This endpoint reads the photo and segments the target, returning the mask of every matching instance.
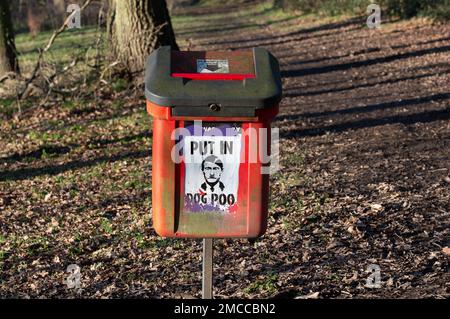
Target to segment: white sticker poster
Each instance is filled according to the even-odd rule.
[[[197,62],[197,73],[229,73],[229,64],[228,60],[224,60],[204,59],[198,59]]]
[[[210,212],[231,213],[237,209],[237,204],[239,181],[239,171],[241,151],[241,127],[231,124],[204,124],[194,129],[194,125],[186,127],[192,135],[183,137],[183,150],[185,170],[185,201],[184,210],[187,212]]]

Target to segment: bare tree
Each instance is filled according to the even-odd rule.
[[[11,21],[9,5],[9,0],[0,0],[0,76],[3,76],[7,73],[12,72],[19,73],[19,66],[16,54],[14,39],[14,34]]]
[[[165,0],[111,0],[108,28],[110,43],[115,59],[122,63],[128,72],[132,75],[140,74],[144,69],[147,56],[156,48],[160,46],[167,45],[172,46],[173,49],[178,49],[169,14]]]

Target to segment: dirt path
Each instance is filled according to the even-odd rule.
[[[285,291],[294,295],[319,292],[322,297],[370,296],[387,297],[449,297],[448,257],[441,252],[450,243],[450,27],[436,25],[420,20],[384,24],[380,31],[369,30],[364,24],[364,18],[353,18],[327,23],[315,23],[305,27],[301,19],[282,23],[280,32],[278,23],[268,27],[260,21],[258,30],[249,32],[217,31],[207,32],[203,39],[197,39],[194,49],[245,49],[255,46],[264,46],[280,59],[285,92],[280,115],[274,125],[281,130],[283,161],[285,165],[278,178],[273,179],[277,196],[287,196],[286,206],[274,210],[269,227],[277,228],[281,220],[293,224],[273,232],[266,245],[274,259],[261,267],[268,273],[278,273]],[[364,289],[365,271],[369,264],[380,265],[383,284],[381,289]],[[228,16],[228,25],[254,25],[257,18],[234,20]],[[318,201],[320,207],[316,212],[305,204],[311,196]]]
[[[257,46],[267,47],[281,62],[285,96],[274,126],[280,128],[282,169],[271,178],[272,190],[268,233],[253,243],[243,240],[216,240],[215,296],[219,298],[242,297],[295,297],[312,295],[322,298],[379,297],[449,297],[448,255],[442,250],[449,244],[450,222],[450,27],[419,20],[383,24],[380,31],[367,30],[362,19],[316,19],[310,16],[299,17],[276,13],[259,2],[246,1],[246,6],[196,8],[183,12],[192,22],[190,26],[176,29],[178,37],[191,49],[241,49]],[[91,101],[47,107],[29,114],[22,121],[1,123],[0,180],[0,297],[71,297],[77,294],[65,287],[66,267],[73,263],[82,267],[83,297],[161,297],[200,296],[200,241],[160,239],[150,228],[150,164],[151,134],[142,99],[125,92],[99,92],[102,102]],[[365,288],[368,265],[380,266],[381,288]]]

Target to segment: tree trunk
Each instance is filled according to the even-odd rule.
[[[64,20],[66,16],[66,7],[65,0],[53,0],[52,3],[52,10],[51,11],[53,14],[50,13],[51,17],[50,18],[52,21],[53,29],[56,29],[60,27],[64,21]]]
[[[31,33],[32,37],[36,37],[40,32],[42,28],[43,19],[42,16],[42,8],[39,7],[39,5],[36,0],[29,0],[27,3],[27,22],[30,33]]]
[[[55,11],[59,14],[64,14],[66,10],[66,5],[64,0],[53,0],[53,5],[55,9]]]
[[[9,72],[19,73],[19,68],[14,41],[14,35],[11,20],[9,7],[8,0],[0,0],[0,76],[1,76]]]
[[[110,7],[110,15],[108,19],[109,38],[114,58],[123,64],[127,71],[133,77],[143,72],[145,68],[145,63],[148,56],[154,49],[160,46],[169,45],[174,49],[178,50],[170,18],[165,0],[113,0]]]

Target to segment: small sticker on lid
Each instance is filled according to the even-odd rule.
[[[229,64],[228,60],[224,60],[204,59],[198,59],[197,62],[197,73],[229,73]]]

